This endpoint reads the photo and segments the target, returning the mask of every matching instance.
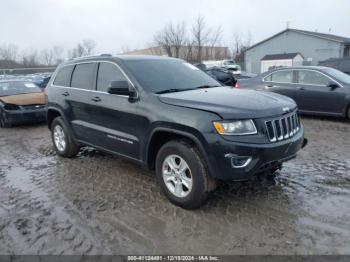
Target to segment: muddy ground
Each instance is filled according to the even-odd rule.
[[[75,159],[64,159],[54,155],[49,133],[45,125],[27,126],[0,130],[0,254],[148,254],[152,253],[183,254],[350,254],[350,123],[331,119],[303,118],[309,144],[295,159],[285,164],[284,168],[276,178],[259,177],[252,181],[220,186],[206,206],[196,211],[186,211],[169,203],[158,187],[154,174],[124,160],[86,148]]]

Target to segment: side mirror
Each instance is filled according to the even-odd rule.
[[[339,84],[333,81],[329,81],[328,86],[329,87],[332,89],[334,89],[339,88]]]
[[[111,81],[108,87],[108,93],[112,94],[129,96],[134,95],[134,92],[130,91],[129,87],[129,83],[126,81]]]

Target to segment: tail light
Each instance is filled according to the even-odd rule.
[[[241,86],[239,82],[236,82],[235,86],[233,87],[237,88],[241,88]]]
[[[7,110],[18,110],[21,108],[17,105],[11,104],[5,104],[4,109]]]

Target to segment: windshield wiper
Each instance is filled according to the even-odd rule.
[[[202,85],[194,88],[192,89],[202,89],[209,88],[220,87],[216,85]]]
[[[179,92],[191,90],[192,89],[178,89],[172,88],[174,89],[168,89],[159,91],[154,94],[163,94],[168,93]]]
[[[196,87],[192,88],[182,89],[175,89],[177,88],[162,90],[155,93],[156,94],[161,94],[177,92],[187,91],[191,90],[200,89],[209,88],[218,87],[220,86],[212,85],[203,85]]]

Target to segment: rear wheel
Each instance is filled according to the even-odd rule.
[[[52,140],[56,151],[58,155],[65,157],[72,157],[76,156],[79,151],[79,147],[73,139],[73,138],[69,132],[62,118],[58,117],[53,120],[53,121],[51,125],[51,130]]]
[[[349,104],[347,111],[347,119],[350,120],[350,106]]]
[[[157,155],[156,162],[156,172],[158,179],[163,191],[170,201],[176,205],[180,206],[187,209],[194,209],[199,207],[206,202],[210,192],[216,186],[212,187],[214,181],[210,178],[204,162],[202,159],[200,154],[196,148],[182,140],[178,140],[176,141],[171,141],[162,146]]]

